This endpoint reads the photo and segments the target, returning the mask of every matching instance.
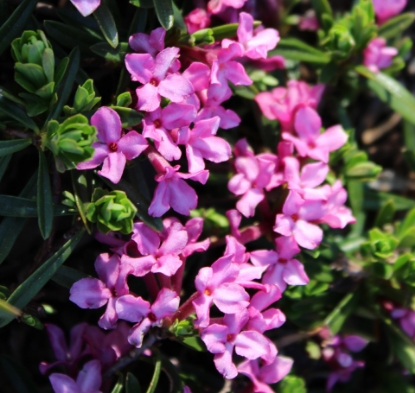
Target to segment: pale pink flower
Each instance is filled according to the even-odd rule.
[[[188,31],[189,34],[192,34],[197,31],[206,28],[210,26],[211,22],[209,14],[204,9],[200,8],[197,8],[192,11],[186,16],[184,18]]]
[[[372,0],[376,16],[379,24],[382,24],[392,17],[400,13],[406,6],[408,0]]]
[[[208,6],[208,11],[214,14],[217,14],[223,11],[228,7],[238,9],[242,8],[247,0],[210,0],[207,6]]]
[[[129,37],[129,45],[135,52],[140,53],[147,53],[155,57],[158,53],[162,51],[165,47],[164,42],[166,32],[164,28],[160,27],[152,31],[149,35],[142,33],[136,33]]]
[[[316,31],[320,28],[318,20],[315,14],[314,10],[310,10],[303,14],[305,15],[300,17],[300,21],[298,27],[301,30]]]
[[[72,4],[76,7],[79,12],[85,17],[93,13],[100,5],[101,4],[101,0],[70,0]]]
[[[393,47],[387,47],[387,41],[382,37],[377,37],[371,40],[363,52],[364,59],[363,64],[370,70],[375,73],[377,73],[382,69],[390,67],[392,63],[393,58],[398,54],[398,50]]]

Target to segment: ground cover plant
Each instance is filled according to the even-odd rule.
[[[415,4],[402,0],[311,1],[287,0],[120,0],[0,1],[0,359],[1,391],[21,393],[217,392],[222,393],[415,392],[415,109],[412,40]]]

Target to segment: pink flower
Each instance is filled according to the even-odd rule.
[[[313,249],[319,246],[323,236],[321,228],[311,222],[320,219],[324,214],[324,212],[321,201],[305,201],[296,191],[290,191],[290,192],[283,206],[283,214],[278,214],[276,217],[274,231],[284,236],[292,236],[299,245],[307,249]]]
[[[83,338],[83,334],[87,326],[85,322],[72,327],[70,334],[70,345],[68,349],[64,333],[58,326],[51,324],[45,324],[45,327],[48,334],[52,349],[57,360],[56,362],[49,364],[43,361],[39,366],[40,372],[44,375],[50,371],[54,367],[63,365],[69,367],[75,367],[77,363],[87,351],[85,351],[85,344]]]
[[[164,288],[158,294],[156,299],[152,305],[140,297],[135,297],[131,295],[126,295],[121,297],[117,300],[116,307],[117,312],[120,318],[130,322],[138,322],[131,328],[128,340],[133,345],[137,347],[141,347],[144,336],[152,326],[161,326],[164,318],[172,316],[175,311],[177,311],[179,305],[180,299],[174,291]]]
[[[232,263],[233,255],[232,254],[223,257],[214,262],[211,267],[205,267],[201,269],[196,277],[195,282],[196,289],[200,296],[194,300],[193,303],[198,318],[196,322],[200,327],[206,327],[209,323],[209,318],[210,308],[213,302],[217,306],[219,310],[227,314],[234,313],[238,313],[242,311],[248,306],[249,296],[243,288],[235,282],[239,274],[239,267]]]
[[[320,28],[318,20],[315,14],[314,10],[310,10],[303,14],[305,15],[300,17],[300,21],[298,26],[300,30],[316,31]]]
[[[269,51],[275,48],[280,39],[278,31],[271,28],[264,29],[263,27],[259,27],[254,30],[254,20],[252,16],[244,11],[239,14],[239,25],[237,31],[238,41],[244,48],[244,56],[253,59],[266,59]]]
[[[115,308],[115,302],[118,297],[130,293],[126,281],[128,275],[133,273],[133,268],[127,264],[122,264],[119,256],[115,254],[112,256],[106,253],[98,256],[95,262],[95,270],[97,271],[99,279],[93,278],[84,278],[74,283],[70,290],[70,300],[76,304],[81,308],[87,309],[88,308],[95,309],[107,304],[106,312],[101,316],[98,325],[104,329],[109,329],[114,327],[118,317]]]
[[[269,72],[273,71],[277,69],[285,69],[286,67],[285,58],[281,56],[277,55],[273,56],[272,56],[265,59],[260,59],[251,61],[251,64],[256,68],[258,68],[264,71]]]
[[[200,8],[197,8],[192,11],[186,16],[184,18],[188,31],[189,34],[192,34],[197,31],[206,28],[210,26],[211,22],[209,14],[205,10]]]
[[[402,329],[411,339],[415,339],[415,312],[410,309],[402,309],[396,308],[398,309],[394,309],[391,313],[392,318],[400,320],[399,321],[400,325]]]
[[[381,37],[378,37],[371,40],[363,52],[364,59],[363,64],[374,73],[378,73],[381,69],[388,68],[392,63],[393,57],[398,54],[398,50],[393,47],[386,47],[387,43],[385,39]]]
[[[219,127],[220,120],[219,116],[214,118],[198,121],[191,130],[188,128],[184,128],[179,131],[178,143],[186,146],[186,153],[188,161],[189,173],[196,173],[202,171],[205,167],[204,159],[217,163],[223,162],[229,160],[231,153],[231,148],[228,142],[221,138],[215,136]]]
[[[258,94],[255,99],[265,117],[271,120],[277,120],[281,123],[282,132],[292,132],[293,130],[295,116],[298,109],[303,106],[309,106],[312,108],[316,109],[324,91],[325,86],[321,84],[311,87],[304,82],[294,80],[290,80],[287,84],[287,88],[282,87],[278,87],[270,92],[263,92]]]
[[[277,356],[271,364],[260,366],[258,360],[247,360],[241,363],[237,368],[238,372],[247,376],[253,382],[253,391],[257,393],[272,393],[276,392],[267,385],[276,383],[283,379],[290,371],[293,364],[293,359],[281,356]]]
[[[99,6],[101,2],[101,0],[70,0],[72,4],[76,7],[79,12],[85,17],[93,13]]]
[[[346,143],[348,136],[340,125],[331,127],[321,134],[320,133],[322,125],[321,118],[313,108],[305,106],[301,108],[296,112],[294,126],[295,130],[299,137],[295,137],[291,133],[285,132],[282,135],[283,139],[293,143],[298,153],[302,157],[309,157],[327,164],[329,160],[329,153],[338,149]]]
[[[174,223],[170,226],[162,243],[159,234],[143,223],[135,223],[132,238],[132,240],[136,246],[135,252],[139,252],[138,257],[125,254],[121,257],[121,261],[128,264],[134,268],[133,275],[141,277],[150,272],[155,273],[160,273],[170,277],[178,270],[183,262],[178,255],[183,251],[189,240],[187,230],[179,223]],[[132,245],[127,245],[127,253],[131,249]]]
[[[248,320],[248,313],[246,311],[235,314],[227,314],[223,319],[223,324],[212,324],[201,332],[201,337],[207,347],[208,351],[214,354],[214,362],[217,369],[226,379],[232,379],[236,377],[238,373],[237,369],[232,360],[233,348],[237,354],[251,360],[256,359],[261,357],[269,363],[274,360],[276,351],[270,357],[270,344],[273,345],[267,338],[257,331],[241,331]]]
[[[64,374],[57,373],[50,375],[49,379],[55,393],[102,393],[99,389],[102,383],[101,370],[101,366],[99,360],[92,360],[85,364],[83,368],[78,375],[76,381]]]
[[[91,118],[91,124],[97,128],[99,142],[95,142],[92,146],[95,150],[94,155],[90,161],[82,162],[77,165],[78,170],[92,169],[103,163],[103,167],[98,174],[109,179],[112,183],[118,183],[122,176],[124,169],[127,160],[131,160],[137,157],[147,148],[148,144],[146,140],[139,134],[135,131],[131,131],[122,137],[122,129],[120,117],[113,109],[106,107],[100,107]]]
[[[132,49],[136,52],[141,53],[147,53],[154,57],[161,51],[164,49],[164,40],[166,32],[164,28],[160,27],[152,31],[149,35],[142,33],[137,33],[130,36],[129,40],[129,44]]]
[[[169,47],[156,54],[155,60],[149,53],[137,53],[127,54],[125,58],[126,69],[130,72],[132,80],[140,82],[144,85],[136,90],[138,98],[137,109],[148,112],[152,112],[160,106],[161,96],[167,98],[173,102],[182,102],[184,98],[194,93],[193,87],[189,81],[181,75],[176,73],[167,74],[170,68],[177,58],[179,53],[180,49],[175,47]]]
[[[372,0],[376,16],[379,24],[382,24],[392,17],[400,13],[405,7],[407,3],[407,0]]]
[[[230,210],[226,212],[226,213],[230,226],[230,230],[232,235],[239,243],[244,244],[251,241],[258,239],[262,234],[260,228],[256,226],[251,226],[247,227],[242,230],[239,229],[240,224],[242,219],[242,215],[236,210]]]
[[[235,154],[237,157],[235,160],[235,168],[238,173],[232,177],[228,184],[228,189],[236,195],[243,195],[236,205],[237,209],[246,217],[250,217],[254,215],[256,206],[265,198],[264,189],[269,190],[278,185],[273,182],[275,169],[277,165],[277,157],[272,154],[264,153],[255,156],[248,146],[246,140],[242,139],[235,146]]]
[[[189,215],[191,210],[196,208],[197,204],[197,193],[182,179],[193,179],[204,184],[206,183],[209,171],[204,170],[191,174],[186,174],[178,172],[180,166],[177,165],[173,167],[169,166],[165,168],[165,173],[156,176],[156,181],[159,183],[156,190],[148,211],[150,215],[157,217],[161,216],[171,208],[172,208],[177,212],[184,215]]]
[[[242,8],[247,0],[210,0],[208,4],[208,11],[214,14],[217,14],[223,11],[227,7],[231,7],[237,9]]]

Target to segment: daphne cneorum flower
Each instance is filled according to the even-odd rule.
[[[97,224],[98,230],[105,234],[111,231],[118,231],[124,234],[128,234],[132,232],[133,228],[133,220],[136,213],[137,209],[134,205],[128,198],[124,192],[116,190],[110,192],[97,187],[94,192],[92,198],[92,202],[86,206],[86,215],[88,220]]]

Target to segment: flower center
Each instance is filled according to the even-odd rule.
[[[299,215],[297,214],[293,214],[292,213],[291,218],[294,222],[298,221],[299,217]]]
[[[235,335],[233,334],[228,334],[226,340],[227,338],[227,342],[231,342],[234,341],[235,337]]]
[[[159,82],[154,78],[152,78],[149,83],[154,86],[158,86]]]
[[[113,142],[109,144],[108,147],[111,152],[116,152],[118,148],[118,146],[116,142]]]
[[[157,319],[154,313],[149,313],[148,316],[149,320],[154,323],[155,321],[156,323]]]
[[[160,128],[162,124],[160,119],[156,119],[154,122],[154,126],[157,128]]]
[[[282,264],[286,264],[287,263],[287,259],[285,258],[279,258],[278,262]]]
[[[307,144],[310,149],[314,149],[316,146],[315,142],[313,141],[309,141]]]
[[[212,292],[211,291],[210,289],[205,289],[204,294],[208,296],[210,296]]]

